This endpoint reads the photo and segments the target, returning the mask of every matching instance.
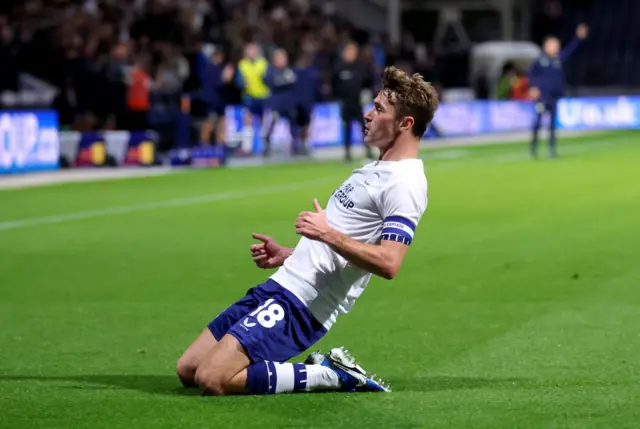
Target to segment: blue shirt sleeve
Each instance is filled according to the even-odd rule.
[[[269,65],[266,72],[264,76],[264,83],[271,89],[273,89],[274,85],[274,78],[273,73],[274,75],[273,69],[271,65]]]
[[[202,54],[198,54],[196,58],[196,73],[200,80],[203,81],[205,77],[203,76],[207,73],[207,68],[210,64],[209,60]]]
[[[224,64],[220,64],[216,66],[216,70],[214,82],[214,87],[218,90],[224,86],[223,76],[223,73],[225,65]]]
[[[241,73],[239,68],[236,69],[235,77],[235,81],[237,86],[242,89],[246,86],[245,85],[244,79]]]
[[[566,60],[576,49],[580,43],[580,39],[576,37],[574,37],[561,51],[559,57],[562,61]]]

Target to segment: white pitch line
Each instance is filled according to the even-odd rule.
[[[294,191],[329,182],[328,180],[319,180],[315,181],[305,182],[290,185],[275,187],[207,194],[194,197],[175,199],[131,205],[117,206],[101,209],[82,211],[71,213],[34,218],[30,218],[11,221],[0,222],[0,231],[13,230],[32,226],[54,224],[77,220],[82,220],[115,215],[135,213],[145,211],[162,208],[177,207],[181,207],[212,202],[227,200],[246,198],[246,197],[290,191]]]
[[[118,206],[102,209],[93,210],[36,218],[30,218],[12,221],[0,222],[0,231],[18,229],[31,226],[62,223],[67,221],[89,219],[113,215],[134,213],[159,208],[178,207],[225,200],[244,198],[249,196],[276,193],[304,189],[310,186],[330,182],[327,180],[318,180],[277,187],[209,194],[195,197],[138,204],[139,205]],[[485,157],[480,156],[476,158],[472,153],[459,152],[459,158],[455,157],[448,162],[441,165],[435,164],[438,170],[455,168],[475,162],[479,165],[505,163],[525,160],[529,159],[527,152]],[[578,154],[593,149],[607,148],[613,144],[606,141],[594,141],[564,148],[561,153],[567,153]]]

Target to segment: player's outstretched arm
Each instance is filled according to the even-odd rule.
[[[280,267],[292,253],[294,249],[280,245],[276,240],[269,236],[253,233],[252,237],[257,240],[261,241],[261,243],[251,245],[250,250],[254,261],[259,268],[268,269]]]
[[[380,244],[368,244],[357,241],[337,231],[329,226],[326,220],[326,216],[317,200],[314,200],[315,212],[302,212],[299,216],[296,223],[296,232],[310,239],[321,241],[325,243],[351,263],[376,275],[388,279],[392,279],[397,275],[407,250],[408,246],[404,243],[383,240]]]
[[[589,28],[586,24],[582,23],[576,29],[576,36],[564,47],[560,53],[560,59],[564,61],[574,52],[579,45],[581,41],[587,38],[589,32]]]

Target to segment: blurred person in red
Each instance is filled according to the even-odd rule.
[[[135,64],[130,73],[130,81],[128,89],[127,102],[128,111],[126,127],[129,131],[143,131],[147,129],[148,125],[148,115],[150,107],[150,94],[153,84],[151,77],[149,73],[150,67],[150,59],[148,55],[142,55],[136,60]]]
[[[511,99],[516,100],[529,100],[529,81],[526,75],[518,68],[516,68],[515,76],[512,78],[511,85]]]

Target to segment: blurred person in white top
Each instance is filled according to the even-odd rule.
[[[185,387],[198,387],[206,394],[222,395],[237,394],[265,394],[325,390],[366,391],[390,391],[386,385],[370,376],[341,348],[332,350],[324,356],[314,352],[304,364],[281,363],[307,350],[330,329],[339,315],[347,313],[367,286],[372,275],[393,279],[398,273],[417,226],[427,207],[427,182],[422,161],[419,157],[419,142],[430,123],[438,106],[437,92],[419,75],[410,76],[394,66],[384,70],[383,88],[374,100],[374,106],[365,116],[365,144],[380,149],[379,159],[353,171],[350,177],[335,189],[324,210],[316,198],[313,202],[314,210],[301,212],[295,223],[296,233],[302,236],[294,249],[281,246],[271,237],[259,234],[252,236],[261,242],[251,246],[252,257],[258,267],[265,269],[279,268],[266,282],[249,290],[247,295],[215,318],[178,361],[177,372]]]

